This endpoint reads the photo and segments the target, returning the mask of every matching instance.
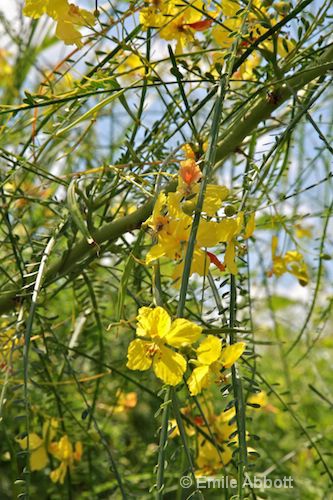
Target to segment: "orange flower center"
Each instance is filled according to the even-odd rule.
[[[154,344],[148,345],[146,347],[146,354],[145,352],[146,357],[150,358],[150,359],[154,357],[156,354],[160,352],[159,346],[157,344],[153,343]]]

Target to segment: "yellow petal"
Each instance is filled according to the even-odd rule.
[[[245,230],[244,239],[247,239],[251,237],[252,236],[255,229],[255,213],[251,213],[253,214],[250,214]]]
[[[51,472],[50,475],[52,482],[58,482],[63,485],[67,471],[67,465],[65,462],[61,462],[60,466],[56,469]]]
[[[230,368],[239,358],[243,353],[245,349],[246,345],[242,342],[239,342],[228,346],[224,349],[222,350],[222,354],[220,360],[225,368]]]
[[[160,193],[158,196],[156,201],[154,207],[152,214],[144,223],[143,225],[148,226],[154,229],[156,229],[157,221],[159,220],[163,208],[166,204],[166,196],[164,193]]]
[[[255,394],[250,395],[248,399],[248,402],[252,404],[257,404],[261,406],[259,407],[263,407],[267,406],[268,402],[268,398],[266,393],[263,391],[260,392]],[[251,409],[255,409],[257,408],[253,408]]]
[[[75,447],[74,458],[76,461],[80,461],[83,453],[83,446],[81,442],[79,440],[77,443],[76,441]]]
[[[41,470],[47,465],[48,459],[43,439],[35,433],[30,433],[29,436],[30,463],[31,471],[37,470]],[[27,443],[28,439],[26,437],[22,439],[16,439],[22,449],[27,449]]]
[[[240,19],[226,19],[223,23],[224,26],[217,25],[212,31],[213,37],[217,43],[222,48],[226,49],[230,47],[234,41],[234,38],[229,36],[231,32],[237,31],[240,26]],[[234,5],[237,6],[237,2],[234,2]],[[223,8],[224,13],[226,8]],[[234,13],[231,15],[235,15],[235,11]],[[238,10],[238,7],[235,8]]]
[[[293,251],[287,251],[285,254],[284,258],[286,263],[301,262],[303,261],[303,257],[302,254],[295,250]]]
[[[237,270],[237,266],[235,262],[235,245],[233,241],[230,241],[227,245],[226,249],[224,262],[227,269],[231,274],[237,274],[238,268]]]
[[[81,35],[80,31],[76,28],[74,24],[69,22],[64,21],[61,19],[59,19],[57,24],[56,31],[55,35],[67,45],[76,44],[78,48],[83,46],[81,39]]]
[[[208,184],[206,190],[205,197],[203,205],[203,212],[206,212],[210,216],[214,216],[216,212],[220,209],[223,201],[228,197],[229,193],[229,189],[226,187],[212,184]]]
[[[187,363],[183,356],[164,346],[160,346],[160,354],[154,357],[153,368],[156,375],[160,379],[167,384],[174,386],[180,383],[182,380],[183,375],[186,370]]]
[[[30,17],[34,19],[36,19],[40,17],[44,14],[46,13],[47,4],[48,4],[47,0],[26,0],[25,5],[23,9],[23,13],[25,16]]]
[[[214,444],[207,440],[201,439],[199,443],[198,450],[198,456],[196,461],[197,465],[201,470],[200,475],[212,475],[220,472],[222,468],[230,462],[232,458],[232,449],[225,445],[223,451],[218,450]]]
[[[188,219],[185,219],[191,223],[191,218],[185,215],[182,210],[181,205],[182,194],[178,192],[173,192],[175,193],[169,193],[168,196],[168,212],[170,216],[171,217],[173,218],[184,217]]]
[[[196,349],[197,357],[198,361],[202,364],[209,365],[218,360],[220,356],[222,347],[221,340],[213,335],[208,335],[201,343],[197,350]]]
[[[191,274],[196,273],[201,276],[205,276],[209,273],[210,260],[207,255],[203,250],[195,248],[194,252],[191,267]]]
[[[191,395],[194,396],[198,394],[205,388],[209,386],[210,382],[210,369],[208,365],[204,365],[195,368],[192,373],[187,382]]]
[[[271,247],[272,259],[273,261],[276,254],[278,244],[278,240],[277,236],[273,236],[272,239]]]
[[[196,239],[199,247],[205,247],[209,248],[215,246],[220,240],[221,242],[220,235],[220,222],[206,221],[202,219],[200,222]]]
[[[46,444],[52,441],[55,436],[57,428],[58,428],[58,423],[57,419],[53,418],[52,419],[44,422],[43,426],[43,430],[42,432],[43,438]]]
[[[189,345],[193,344],[199,337],[203,329],[198,325],[188,320],[182,318],[178,318],[172,323],[170,331],[167,334],[165,338],[168,344],[178,348],[182,346]]]
[[[31,452],[30,457],[30,467],[31,471],[35,471],[43,469],[47,465],[48,461],[48,456],[45,448],[44,445],[33,451]]]
[[[229,194],[229,190],[225,186],[221,186],[212,184],[208,184],[206,189],[205,196],[203,204],[202,211],[211,217],[215,215],[217,211],[221,208],[222,202],[226,199]],[[193,187],[193,192],[198,193],[200,188],[199,184]],[[197,197],[194,200],[196,203]]]
[[[210,260],[205,252],[199,249],[195,249],[191,265],[191,269],[190,274],[196,273],[200,275],[200,276],[204,276],[208,274],[210,264]],[[179,288],[181,283],[181,278],[183,274],[184,266],[184,260],[182,260],[175,265],[174,270],[172,277],[175,282],[174,285],[177,288]]]
[[[227,218],[229,219],[224,219],[218,223],[219,241],[223,242],[227,242],[229,241],[235,236],[239,233],[239,226],[237,220],[235,219]]]
[[[138,336],[147,336],[153,338],[164,338],[170,330],[171,326],[171,319],[168,313],[162,307],[150,308],[144,307],[139,309],[139,313],[137,317],[137,328],[136,332]]]
[[[162,244],[158,243],[159,244],[154,245],[149,251],[146,256],[145,263],[148,265],[155,260],[164,256],[165,254],[165,249]]]
[[[153,346],[153,342],[146,342],[139,339],[135,339],[129,344],[127,356],[128,361],[126,367],[132,370],[138,370],[143,371],[149,369],[152,363],[152,358],[146,355],[149,348]]]
[[[234,406],[232,406],[232,407],[225,411],[221,412],[221,414],[217,417],[217,421],[222,424],[227,424],[231,421],[230,420],[234,418],[236,414],[236,411]]]

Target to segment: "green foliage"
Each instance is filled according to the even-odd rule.
[[[77,30],[70,46],[64,44],[72,17],[62,21],[45,1],[46,16],[33,16],[17,1],[13,12],[1,13],[0,82],[0,375],[0,497],[68,499],[147,498],[167,499],[214,498],[329,498],[332,494],[332,339],[332,168],[332,1],[306,2],[221,2],[188,2],[100,2],[92,24],[82,10],[73,26]],[[187,382],[195,366],[196,347],[190,344],[170,349],[181,353],[187,364],[183,382],[171,388],[155,376],[153,370],[135,371],[126,367],[128,347],[136,335],[138,309],[161,306],[174,318],[185,318],[202,327],[202,338],[210,334],[221,339],[222,347],[244,341],[246,349],[242,357],[224,368],[200,394],[191,396]],[[178,175],[187,160],[200,169],[201,179],[187,183],[186,207],[178,218],[192,217],[188,239],[179,243],[180,258],[167,255],[146,265],[146,255],[161,239],[171,210],[164,205],[153,225],[148,222],[161,193],[179,193],[182,185]],[[193,272],[201,222],[236,221],[237,216],[245,218],[244,227],[228,239],[221,238],[213,247],[201,248],[207,268],[199,275]],[[256,489],[242,485],[246,474],[276,479],[292,476],[294,489]],[[203,218],[210,184],[230,188],[224,208]],[[238,488],[194,488],[196,475],[238,479]],[[237,275],[230,268],[230,245],[235,245]],[[255,212],[256,228],[246,236],[246,224]],[[152,9],[171,8],[175,10],[150,19]],[[93,13],[95,1],[76,2]],[[192,486],[184,489],[179,479],[188,475]],[[181,262],[184,266],[179,283],[173,277]],[[32,461],[38,452],[38,463],[46,462],[36,471]],[[64,482],[56,477],[64,466]],[[58,23],[56,34],[49,18]],[[179,9],[183,9],[183,19],[179,25]],[[65,451],[64,436],[71,441]]]

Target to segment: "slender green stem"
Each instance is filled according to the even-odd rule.
[[[238,496],[239,500],[244,498],[243,486],[244,480],[244,474],[246,469],[247,463],[246,427],[245,407],[243,394],[242,381],[236,365],[235,363],[231,369],[233,390],[235,399],[236,417],[238,436],[238,460],[237,464],[238,470]],[[234,344],[237,340],[236,335],[233,329],[235,325],[237,301],[236,288],[236,279],[234,275],[230,275],[230,298],[229,321],[229,325],[231,329],[229,336],[230,344]]]
[[[182,316],[184,309],[186,300],[186,296],[192,263],[197,233],[199,226],[206,188],[215,162],[216,150],[218,138],[220,121],[221,122],[223,101],[225,96],[226,86],[226,77],[223,75],[220,80],[219,88],[215,104],[212,127],[211,139],[209,145],[207,159],[203,171],[203,176],[201,184],[190,234],[187,247],[181,284],[177,312],[178,317]]]
[[[27,436],[27,447],[26,464],[24,472],[25,478],[25,498],[29,500],[30,480],[30,462],[29,443],[30,421],[30,412],[29,389],[28,385],[29,379],[29,357],[30,341],[39,293],[41,288],[47,261],[56,242],[56,236],[53,235],[48,242],[43,253],[35,281],[29,314],[26,326],[23,353],[24,396],[25,406],[26,432]],[[57,232],[61,230],[63,225],[62,223]]]
[[[162,420],[160,432],[159,448],[157,468],[156,492],[155,499],[160,500],[163,498],[164,481],[165,461],[165,449],[167,445],[168,434],[169,416],[169,412],[171,400],[171,387],[167,386],[165,393],[164,401],[162,405],[163,409]]]

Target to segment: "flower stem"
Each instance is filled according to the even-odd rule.
[[[243,492],[244,474],[247,463],[246,427],[245,414],[245,408],[243,394],[242,381],[235,362],[235,364],[231,367],[233,392],[235,400],[236,416],[238,439],[238,461],[237,465],[238,469],[238,496],[239,500],[243,500]],[[237,299],[236,292],[236,280],[235,276],[231,274],[230,277],[230,297],[229,320],[230,332],[229,336],[230,344],[234,344],[237,340],[234,328],[235,324],[236,316]]]
[[[167,445],[168,432],[169,412],[170,405],[171,399],[171,387],[167,386],[165,393],[164,402],[162,405],[163,409],[162,421],[160,433],[159,448],[157,468],[157,474],[156,489],[157,489],[155,497],[156,500],[161,500],[163,497],[164,481],[165,459],[165,449]]]

